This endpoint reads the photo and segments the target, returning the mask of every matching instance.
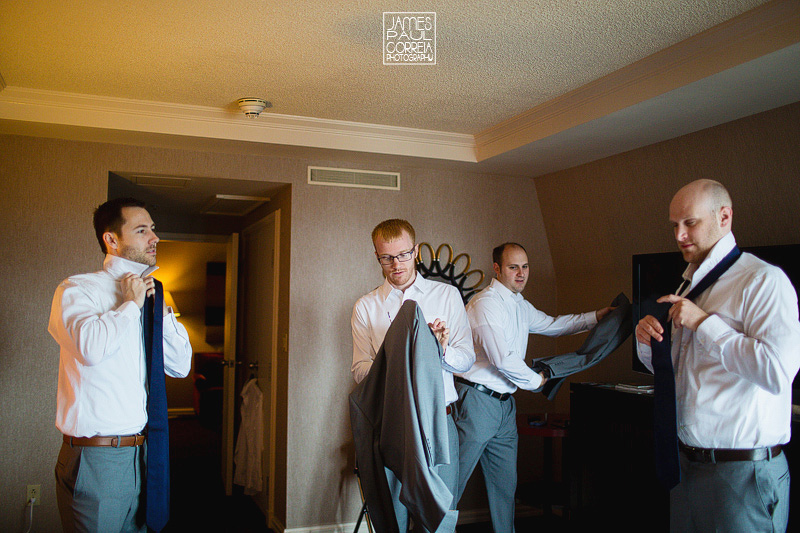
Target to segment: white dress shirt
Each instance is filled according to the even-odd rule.
[[[678,436],[685,445],[706,448],[753,448],[787,443],[790,439],[792,381],[800,366],[800,331],[797,296],[787,276],[777,268],[745,252],[715,283],[696,298],[695,303],[709,315],[694,332],[687,328],[672,328],[671,354],[675,371],[677,406]],[[690,264],[682,276],[691,282],[684,295],[733,249],[736,240],[730,232],[719,241],[700,265]],[[652,372],[651,347],[637,342],[639,358]]]
[[[529,334],[552,336],[568,335],[588,330],[597,325],[596,312],[559,316],[554,318],[537,309],[520,294],[513,292],[495,278],[490,285],[473,297],[467,305],[467,311],[471,327],[476,355],[476,362],[469,371],[459,375],[465,379],[485,386],[499,393],[513,393],[519,388],[532,391],[542,385],[542,377],[524,362]]]
[[[48,330],[60,347],[56,425],[63,434],[78,437],[125,435],[141,432],[147,422],[146,363],[140,310],[134,301],[124,301],[120,280],[128,273],[141,275],[148,266],[111,255],[106,255],[102,271],[73,276],[59,284],[53,299]],[[163,321],[165,374],[174,377],[186,377],[191,367],[191,348],[186,330],[175,318],[170,308]]]
[[[458,289],[454,286],[426,279],[417,272],[414,282],[403,291],[394,288],[387,280],[380,286],[357,301],[354,307],[351,321],[353,336],[353,362],[351,370],[354,379],[358,383],[367,375],[374,359],[383,342],[387,330],[405,300],[414,300],[419,306],[426,321],[431,324],[437,318],[445,322],[450,331],[449,340],[441,362],[446,404],[448,405],[457,399],[452,373],[467,371],[475,360],[469,324],[463,302]]]
[[[262,470],[263,440],[264,433],[263,428],[264,414],[263,407],[263,395],[260,389],[256,378],[252,378],[243,387],[240,395],[242,399],[240,410],[241,420],[234,453],[235,473],[233,483],[244,487],[244,494],[252,495],[262,491],[264,487]]]

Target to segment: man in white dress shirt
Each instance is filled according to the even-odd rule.
[[[800,331],[797,296],[786,274],[748,253],[743,253],[715,282],[692,301],[683,297],[737,246],[732,231],[732,201],[723,184],[709,180],[697,180],[679,190],[670,204],[669,215],[679,249],[688,265],[684,273],[685,289],[674,295],[665,295],[657,301],[670,303],[671,355],[675,376],[681,481],[670,493],[671,525],[672,531],[786,531],[789,511],[789,470],[781,446],[790,440],[792,381],[800,366]],[[661,342],[664,330],[659,321],[649,314],[640,321],[635,330],[639,359],[652,370],[651,338]]]
[[[94,215],[95,232],[105,257],[102,271],[69,277],[58,286],[53,299],[48,330],[60,347],[56,424],[64,437],[55,471],[57,499],[64,531],[145,531],[143,494],[144,490],[145,437],[142,433],[147,423],[147,374],[141,312],[146,297],[155,292],[153,279],[143,272],[156,264],[157,239],[153,222],[143,203],[130,198],[110,200],[98,207]],[[165,374],[174,377],[186,377],[191,367],[191,348],[186,330],[176,319],[171,309],[165,306],[163,325],[163,353]]]
[[[458,477],[458,438],[450,406],[457,398],[452,373],[467,371],[475,360],[469,325],[464,305],[459,292],[454,286],[425,279],[416,270],[417,247],[413,227],[406,220],[392,219],[382,222],[373,229],[372,236],[376,258],[380,265],[385,279],[382,285],[359,299],[354,306],[351,323],[353,338],[353,360],[351,371],[356,382],[360,382],[368,373],[376,354],[382,345],[387,330],[405,300],[410,299],[416,301],[425,318],[443,349],[441,364],[446,403],[440,407],[448,414],[448,437],[451,461],[449,465],[440,465],[438,473],[454,496],[451,508],[455,509],[455,499]],[[400,532],[408,528],[407,511],[398,500],[399,486],[391,471],[387,470]]]
[[[514,499],[516,487],[518,442],[515,401],[512,395],[518,388],[533,390],[540,388],[548,377],[534,371],[524,362],[529,334],[556,336],[573,334],[589,330],[613,308],[608,307],[595,312],[551,317],[537,309],[520,294],[527,284],[529,268],[527,255],[521,244],[505,243],[492,250],[495,276],[490,285],[472,298],[467,306],[477,360],[470,370],[456,376],[458,394],[457,423],[459,438],[459,499],[479,460],[485,480],[492,523],[495,533],[509,533],[514,531]]]

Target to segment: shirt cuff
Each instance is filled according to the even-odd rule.
[[[634,339],[635,344],[636,342],[637,356],[640,362],[646,366],[651,373],[653,372],[652,359],[652,351],[651,347],[645,344],[639,342],[638,340]]]
[[[177,332],[177,326],[175,314],[171,312],[164,315],[163,326],[163,334],[168,334],[166,333],[172,334]],[[168,309],[172,309],[168,307]]]
[[[709,355],[712,355],[718,358],[722,350],[717,341],[722,338],[731,331],[730,326],[718,316],[714,314],[710,314],[698,327],[695,333],[696,337]]]

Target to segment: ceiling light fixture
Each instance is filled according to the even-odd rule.
[[[259,98],[251,97],[242,98],[237,101],[239,107],[248,118],[257,118],[264,109],[272,106],[271,102]]]

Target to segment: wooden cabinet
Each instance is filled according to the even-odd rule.
[[[570,507],[575,524],[596,527],[604,524],[616,531],[669,531],[669,494],[658,483],[655,476],[652,429],[653,413],[653,395],[619,391],[608,385],[572,383],[570,400],[571,420],[569,445],[570,466]]]
[[[570,393],[571,422],[569,443],[570,467],[570,506],[574,522],[582,527],[607,523],[618,531],[669,531],[669,494],[656,480],[653,453],[653,395],[620,391],[609,385],[584,383],[572,383]],[[800,460],[800,446],[791,442],[784,447],[793,481],[800,476],[797,465]],[[800,526],[800,513],[790,513],[789,531],[793,531]],[[798,490],[792,488],[790,492],[791,510],[797,511]],[[800,418],[796,414],[791,426],[793,435],[800,435]],[[800,401],[800,394],[796,393],[794,401]]]

